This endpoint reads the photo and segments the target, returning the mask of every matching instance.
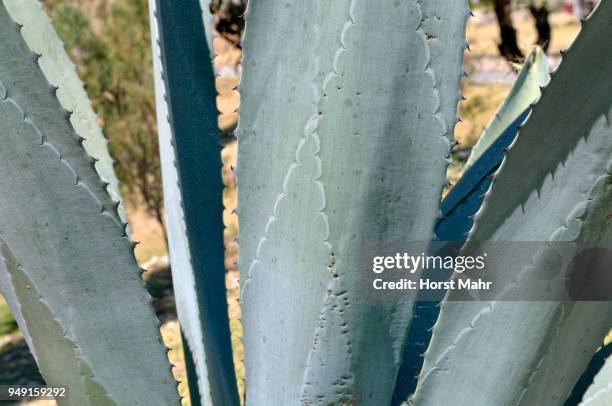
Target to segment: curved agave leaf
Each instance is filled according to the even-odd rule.
[[[480,209],[486,193],[491,185],[492,177],[498,169],[505,156],[506,151],[515,139],[521,125],[529,115],[531,109],[527,109],[498,137],[473,166],[468,169],[447,195],[441,205],[442,217],[436,226],[436,238],[441,241],[465,241],[474,223],[473,215]]]
[[[580,404],[582,406],[605,406],[612,403],[612,359],[609,355],[602,368],[595,377],[591,385],[586,392]]]
[[[69,115],[54,95],[54,89],[47,81],[37,63],[39,57],[30,50],[21,35],[19,27],[11,18],[4,4],[0,2],[0,151],[0,219],[0,246],[9,281],[20,307],[12,312],[23,315],[42,374],[50,385],[69,385],[70,399],[59,401],[64,405],[105,405],[109,404],[164,405],[177,403],[176,388],[161,341],[157,322],[133,254],[133,249],[113,202],[94,167],[94,161],[86,152],[68,119]]]
[[[491,177],[497,169],[502,161],[507,148],[514,140],[521,124],[527,116],[529,111],[524,111],[487,150],[473,166],[468,169],[442,202],[441,207],[442,217],[438,222],[435,229],[436,240],[441,241],[441,246],[436,247],[436,252],[431,254],[443,257],[449,255],[454,256],[467,237],[469,231],[473,225],[473,216],[480,208],[486,192],[491,184]],[[408,330],[402,363],[399,370],[392,402],[392,405],[398,405],[405,401],[416,389],[418,374],[423,364],[423,355],[430,341],[433,327],[438,317],[440,301],[428,299],[423,301],[421,295],[417,294],[413,319]],[[432,280],[448,280],[453,272],[440,269],[431,269],[423,272],[422,277]]]
[[[239,403],[232,358],[225,284],[222,208],[221,159],[217,125],[216,92],[210,56],[204,36],[200,5],[197,0],[184,1],[180,6],[169,0],[151,0],[150,6],[156,89],[156,99],[165,201],[168,220],[168,234],[178,314],[182,330],[193,360],[198,382],[197,388],[192,385],[192,395],[199,391],[203,404],[233,405]],[[193,403],[199,400],[192,396]]]
[[[476,243],[480,241],[587,241],[605,246],[612,243],[612,234],[608,214],[612,208],[611,160],[612,152],[612,101],[608,95],[612,92],[612,82],[607,74],[612,65],[612,3],[602,2],[586,24],[507,154],[478,215],[469,239]],[[425,361],[415,398],[416,405],[470,405],[475,404],[556,405],[564,400],[612,324],[612,310],[607,302],[455,302],[446,300],[443,305]],[[487,270],[504,270],[512,263],[523,266],[525,271],[517,275],[497,272],[509,279],[498,283],[531,283],[549,270],[544,265],[529,267],[534,259],[517,256],[510,248],[507,253],[488,260]]]
[[[550,77],[548,70],[548,61],[545,53],[540,47],[536,47],[527,58],[513,85],[508,95],[499,108],[481,135],[478,141],[474,146],[466,163],[466,169],[476,162],[481,155],[487,150],[504,131],[519,116],[533,103],[540,97],[540,89],[548,84]]]
[[[22,25],[21,32],[26,43],[31,50],[39,55],[38,63],[49,83],[57,88],[56,95],[62,107],[71,112],[70,121],[76,133],[84,138],[83,146],[88,154],[96,160],[95,167],[101,179],[108,183],[107,190],[114,202],[118,204],[117,210],[122,221],[126,224],[127,220],[124,208],[120,203],[122,199],[119,187],[119,183],[113,168],[113,161],[109,154],[107,147],[107,142],[98,123],[90,101],[78,76],[74,65],[70,60],[64,48],[64,44],[58,37],[49,18],[42,8],[41,3],[37,0],[3,0],[6,7],[13,20]]]
[[[247,404],[348,403],[389,404],[401,357],[402,345],[411,315],[412,301],[369,303],[362,293],[366,287],[357,271],[363,241],[402,240],[431,241],[450,145],[439,101],[426,37],[421,28],[422,13],[417,1],[375,3],[355,0],[282,3],[269,1],[250,2],[247,17],[241,91],[238,162],[241,283],[247,394]],[[455,62],[456,76],[460,75],[460,64]],[[463,19],[462,13],[448,18]],[[389,43],[396,51],[388,52]]]

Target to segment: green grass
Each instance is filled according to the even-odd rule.
[[[2,300],[0,303],[0,335],[3,335],[11,333],[18,329],[17,324],[14,319],[9,309],[7,304]]]

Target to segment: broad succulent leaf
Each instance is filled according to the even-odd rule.
[[[595,377],[591,385],[586,392],[580,404],[582,406],[605,406],[612,403],[612,359],[609,355],[600,371]]]
[[[473,225],[473,216],[480,208],[486,192],[491,184],[491,177],[502,161],[508,146],[514,141],[520,125],[527,116],[529,111],[524,111],[501,135],[487,150],[473,166],[468,169],[442,202],[441,207],[442,216],[436,225],[435,232],[436,240],[443,242],[430,254],[443,257],[450,255],[457,255],[457,250],[462,246],[458,243],[466,240],[469,231]],[[416,390],[417,378],[423,363],[423,355],[430,341],[433,327],[439,314],[439,301],[429,298],[425,300],[417,293],[413,318],[408,330],[402,363],[396,381],[396,386],[393,396],[392,405],[398,405],[405,401]],[[452,271],[446,271],[442,269],[433,269],[424,271],[421,277],[433,280],[446,280],[450,278]]]
[[[612,171],[612,99],[612,83],[608,74],[612,66],[612,2],[602,2],[587,22],[523,127],[505,158],[478,214],[467,245],[484,241],[543,241],[571,243],[588,242],[608,246],[612,243],[609,213],[612,208],[612,184],[609,176]],[[608,302],[519,302],[505,301],[483,302],[457,302],[446,300],[442,308],[424,364],[414,401],[415,405],[469,405],[476,404],[555,405],[564,401],[612,324],[612,310]],[[530,284],[540,276],[553,271],[537,258],[518,257],[513,249],[489,259],[486,268],[506,277],[498,283]],[[524,268],[518,275],[499,272],[512,263]]]
[[[49,83],[38,62],[44,58],[31,50],[22,34],[27,22],[21,27],[12,19],[3,0],[0,4],[0,160],[0,222],[0,252],[6,273],[1,281],[11,283],[7,290],[13,291],[13,314],[21,314],[29,335],[29,341],[45,380],[51,385],[69,385],[70,398],[59,402],[63,405],[108,405],[113,404],[158,405],[177,404],[178,397],[153,310],[133,254],[133,246],[105,184],[94,166],[95,161],[81,144],[83,140],[71,125],[69,113],[55,96],[55,87]]]
[[[505,130],[514,121],[532,104],[540,97],[540,89],[548,84],[550,77],[548,69],[548,60],[544,51],[540,47],[536,47],[527,58],[514,83],[508,95],[498,109],[472,149],[471,153],[466,164],[466,169],[476,162],[479,158],[495,141]]]
[[[412,310],[412,300],[369,303],[362,294],[367,287],[358,271],[363,241],[403,240],[431,241],[450,147],[426,37],[421,24],[423,14],[417,1],[375,3],[355,0],[281,3],[270,1],[251,2],[247,13],[240,109],[238,173],[239,193],[241,296],[244,332],[247,404],[348,403],[389,404],[401,358],[402,346]],[[463,13],[448,17],[458,25]],[[457,77],[461,73],[460,62],[454,61]],[[388,44],[393,44],[394,52],[388,52]]]
[[[222,206],[221,156],[217,125],[216,94],[213,72],[198,0],[189,0],[178,5],[171,0],[150,0],[155,75],[158,127],[171,262],[179,319],[197,375],[197,391],[200,395],[202,404],[234,405],[239,403],[232,357],[225,283]]]
[[[85,91],[83,84],[77,74],[75,67],[65,51],[63,42],[58,37],[49,18],[43,9],[39,0],[4,0],[5,5],[13,20],[22,26],[21,33],[28,47],[35,53],[39,55],[38,63],[46,78],[52,86],[57,87],[56,96],[63,108],[71,112],[70,121],[76,133],[83,138],[83,146],[88,154],[97,161],[94,166],[100,177],[104,182],[108,183],[107,190],[114,202],[118,204],[117,210],[122,221],[126,223],[127,219],[123,205],[118,180],[113,168],[114,162],[108,153],[107,142],[97,121],[97,116]]]

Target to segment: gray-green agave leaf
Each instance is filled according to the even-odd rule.
[[[506,286],[536,284],[542,275],[567,272],[567,269],[551,268],[531,256],[519,255],[512,249],[514,241],[549,241],[551,253],[556,242],[562,242],[567,249],[564,255],[575,255],[574,247],[583,242],[609,247],[612,243],[609,214],[612,209],[612,97],[612,82],[609,75],[612,65],[612,2],[602,2],[587,22],[523,127],[501,166],[475,222],[466,247],[485,241],[507,242],[508,250],[487,260],[487,270],[500,276],[499,284]],[[575,302],[547,301],[525,302],[502,301],[486,302],[455,302],[450,295],[443,305],[425,361],[414,401],[415,405],[472,405],[476,404],[557,405],[564,401],[612,324],[612,309],[608,302]],[[517,274],[505,272],[510,266],[521,271]]]
[[[244,43],[244,74],[240,87],[241,97],[238,164],[242,322],[244,328],[247,404],[389,404],[401,358],[402,344],[412,311],[412,300],[369,302],[363,294],[367,287],[358,271],[364,241],[410,240],[425,241],[432,239],[450,146],[446,122],[453,122],[456,112],[447,120],[442,111],[428,43],[422,25],[424,15],[417,0],[380,2],[344,0],[303,2],[250,1]],[[460,61],[452,52],[437,63],[460,77]],[[450,14],[448,24],[463,25],[466,12]],[[442,9],[447,2],[433,2]]]
[[[107,142],[98,123],[90,101],[78,76],[75,67],[65,51],[63,42],[58,38],[51,21],[43,9],[39,0],[3,0],[6,7],[13,20],[22,26],[21,31],[23,38],[30,49],[39,55],[38,63],[46,78],[52,86],[57,87],[56,96],[62,107],[71,112],[70,121],[76,133],[83,138],[83,146],[88,154],[97,161],[94,166],[102,180],[108,184],[107,190],[114,202],[118,204],[117,210],[123,223],[127,222],[125,211],[121,203],[122,199],[117,178],[113,168],[113,161],[109,154],[107,147]]]
[[[515,82],[507,97],[500,106],[472,149],[471,153],[466,164],[466,168],[472,165],[519,116],[533,103],[540,97],[540,89],[548,84],[550,77],[548,70],[548,61],[545,52],[537,46],[528,57],[519,73]]]
[[[48,67],[43,69],[39,63],[52,64],[52,53],[61,51],[54,45],[33,53],[24,37],[37,29],[50,30],[48,25],[35,26],[25,18],[19,26],[8,12],[6,1],[0,1],[0,159],[0,247],[3,276],[3,292],[10,291],[9,303],[28,334],[28,343],[48,384],[69,386],[70,398],[60,400],[60,405],[168,405],[178,403],[178,397],[153,310],[133,254],[133,249],[117,207],[95,165],[95,161],[82,144],[84,140],[75,130],[70,120],[71,114],[56,96],[63,83],[50,84],[47,77]],[[28,0],[11,6],[36,9]],[[75,76],[67,81],[74,85]]]

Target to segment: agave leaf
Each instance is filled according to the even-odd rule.
[[[521,114],[486,151],[474,165],[468,169],[442,202],[441,207],[442,216],[438,222],[435,229],[436,240],[444,242],[430,254],[444,257],[448,255],[456,255],[459,247],[458,243],[466,240],[468,232],[473,227],[473,216],[480,208],[486,192],[491,184],[491,175],[496,171],[504,157],[506,148],[510,145],[515,138],[520,125],[527,116],[528,110]],[[428,299],[423,301],[421,295],[417,294],[413,319],[408,330],[403,359],[396,382],[392,405],[399,405],[411,395],[416,388],[418,375],[423,363],[423,355],[430,341],[433,327],[438,317],[439,311],[439,301]],[[424,272],[421,277],[433,280],[448,280],[453,272],[440,269],[431,269]]]
[[[505,155],[507,149],[515,139],[521,125],[527,117],[531,110],[527,110],[520,114],[480,157],[473,166],[467,169],[461,178],[453,187],[441,204],[442,217],[436,226],[436,238],[441,241],[465,241],[473,225],[473,217],[480,208],[485,194],[491,185],[492,177],[499,167]]]
[[[468,45],[465,36],[467,19],[470,14],[468,2],[464,0],[443,1],[435,0],[421,2],[422,18],[421,29],[426,35],[431,57],[430,65],[435,74],[436,84],[440,102],[440,109],[446,125],[448,139],[453,140],[454,129],[457,119],[457,103],[461,100],[460,85],[464,70],[456,68],[463,65],[464,51]]]
[[[70,399],[59,401],[63,405],[123,404],[146,405],[166,405],[176,403],[178,398],[152,307],[133,254],[133,248],[113,202],[93,164],[94,160],[87,154],[68,119],[69,115],[59,102],[37,62],[39,58],[28,47],[2,1],[0,7],[0,112],[0,187],[0,242],[7,275],[2,280],[9,281],[20,308],[13,313],[23,315],[42,374],[49,384],[69,386]]]
[[[477,217],[468,242],[491,241],[545,241],[588,242],[609,246],[612,240],[608,214],[612,208],[611,159],[612,154],[611,103],[612,82],[607,74],[612,66],[612,26],[608,23],[612,17],[612,3],[602,2],[589,19],[526,122],[505,158]],[[556,405],[565,399],[612,324],[612,310],[607,302],[503,302],[456,302],[447,300],[443,305],[425,361],[415,398],[416,405],[471,405],[475,404]],[[534,258],[517,256],[510,248],[506,254],[489,258],[487,268],[508,278],[502,284],[515,280],[527,284],[550,270],[543,265],[530,267]],[[501,273],[509,264],[527,269],[518,275]]]
[[[19,303],[9,275],[1,255],[0,256],[0,294],[4,297],[19,328],[34,358],[37,359],[34,346],[32,344],[32,340],[18,303]]]
[[[185,364],[188,377],[189,393],[192,404],[196,405],[200,404],[211,405],[210,386],[207,373],[201,322],[195,288],[195,279],[193,273],[181,201],[170,126],[168,119],[168,113],[162,76],[159,42],[159,32],[157,24],[155,1],[149,1],[151,33],[153,55],[157,124],[164,193],[164,206],[166,214],[166,231],[169,245],[173,284],[177,311],[183,339],[183,350],[185,354]],[[189,378],[195,375],[195,380]]]
[[[591,385],[586,392],[580,405],[587,406],[605,406],[612,403],[612,359],[609,355],[599,373],[595,377]]]
[[[90,367],[83,357],[79,343],[72,341],[67,330],[55,316],[49,305],[41,296],[37,287],[18,264],[12,254],[3,241],[0,241],[0,251],[16,294],[20,309],[23,313],[31,331],[31,344],[33,348],[41,349],[37,362],[44,370],[45,378],[48,384],[62,386],[68,383],[69,387],[70,399],[65,401],[65,404],[76,405],[116,405],[115,401],[108,394],[105,387],[93,374]]]
[[[197,390],[204,405],[216,404],[227,405],[239,404],[232,358],[225,283],[222,207],[221,155],[217,125],[216,92],[209,50],[203,38],[204,32],[198,0],[191,0],[181,3],[180,7],[170,0],[150,1],[156,90],[156,99],[164,191],[168,222],[168,233],[178,314],[184,336],[190,350],[198,380]]]
[[[96,159],[95,167],[101,179],[108,183],[107,190],[114,202],[118,204],[117,210],[122,222],[127,223],[125,211],[121,203],[122,199],[117,178],[113,168],[113,161],[109,154],[107,147],[107,142],[97,122],[97,118],[90,101],[78,76],[75,68],[65,51],[63,44],[56,33],[49,18],[42,8],[41,3],[37,0],[5,0],[4,4],[12,19],[21,25],[21,34],[27,45],[32,51],[39,55],[38,60],[39,66],[49,83],[56,88],[55,93],[63,108],[71,112],[70,121],[77,134],[84,138],[83,145],[86,151],[91,157]],[[7,280],[0,287],[5,286],[4,295],[8,301],[17,301]],[[30,342],[26,326],[19,313],[14,315],[26,340]],[[12,306],[18,313],[19,309]]]
[[[108,184],[107,190],[113,200],[119,205],[117,210],[122,221],[126,224],[127,220],[124,208],[120,203],[122,199],[119,187],[119,183],[113,168],[113,161],[109,154],[107,147],[107,142],[98,123],[90,101],[78,76],[74,65],[70,60],[64,48],[64,44],[58,37],[49,18],[42,8],[41,3],[37,0],[4,0],[5,6],[14,21],[22,25],[21,33],[30,50],[40,55],[38,63],[46,78],[51,85],[57,87],[56,96],[63,108],[71,112],[70,121],[76,133],[84,138],[83,146],[88,154],[96,160],[95,167],[101,179]]]
[[[247,404],[389,404],[401,357],[402,345],[411,314],[412,301],[371,303],[363,298],[364,283],[358,269],[363,241],[404,240],[431,241],[450,145],[439,101],[426,37],[421,27],[422,14],[417,0],[379,3],[354,1],[278,3],[270,1],[250,2],[247,17],[241,91],[238,162],[241,284],[247,395]],[[460,63],[452,62],[460,76]],[[459,14],[448,17],[459,20],[465,17]]]
[[[504,131],[519,116],[533,103],[540,97],[540,89],[548,84],[550,77],[548,70],[548,61],[545,53],[541,48],[536,46],[527,58],[512,87],[508,95],[498,109],[472,149],[471,153],[466,163],[466,169],[476,162],[481,155],[487,150]]]

